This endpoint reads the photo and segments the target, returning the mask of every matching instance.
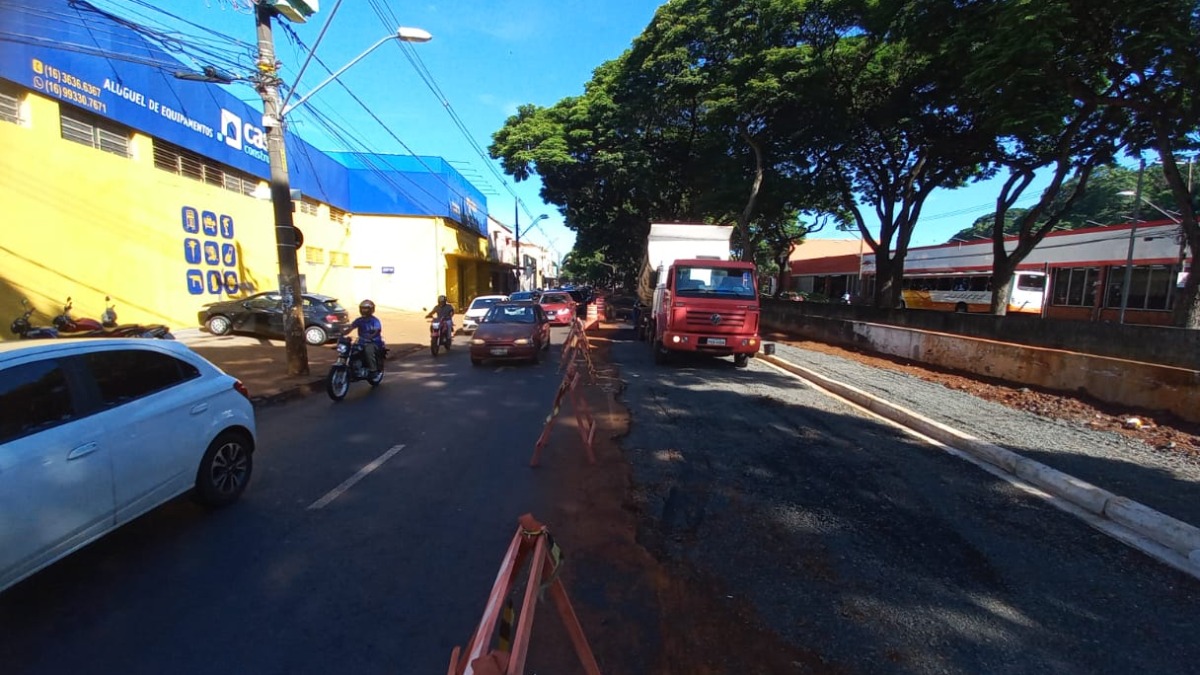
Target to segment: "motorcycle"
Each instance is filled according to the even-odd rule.
[[[67,303],[63,308],[62,313],[54,318],[52,322],[58,332],[58,337],[123,337],[175,339],[166,326],[159,324],[145,326],[138,324],[117,325],[116,320],[116,313],[110,297],[105,296],[107,306],[100,321],[84,318],[76,319],[71,316],[70,312],[73,306],[72,298],[68,297]]]
[[[122,337],[135,337],[169,339],[175,339],[168,327],[162,324],[151,324],[147,325],[135,324],[128,324],[118,325],[116,312],[110,296],[105,296],[106,309],[101,318],[101,323],[104,329]]]
[[[47,339],[58,338],[58,331],[52,327],[33,327],[29,320],[33,312],[26,299],[22,298],[22,306],[26,308],[22,315],[13,321],[10,325],[11,332],[19,336],[20,339]]]
[[[388,352],[386,348],[379,348],[378,361],[379,371],[372,375],[367,369],[362,341],[353,341],[347,336],[340,336],[335,346],[338,355],[326,378],[327,393],[333,401],[341,401],[347,395],[350,383],[363,380],[367,381],[373,388],[382,383],[384,364]]]
[[[77,319],[73,318],[70,314],[73,305],[71,297],[67,297],[67,303],[63,308],[62,313],[52,319],[52,323],[58,331],[60,335],[79,333],[97,333],[103,330],[101,322],[94,319],[85,318]]]
[[[430,346],[431,354],[436,357],[438,355],[440,347],[444,347],[447,352],[449,352],[453,341],[454,329],[453,323],[451,319],[440,320],[435,319],[431,322],[430,333]]]

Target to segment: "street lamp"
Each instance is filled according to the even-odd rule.
[[[1117,193],[1117,195],[1126,197],[1139,196],[1141,202],[1153,208],[1177,224],[1181,222],[1180,217],[1176,214],[1170,212],[1160,207],[1143,195],[1138,195],[1133,191],[1125,190]]]
[[[1122,196],[1131,196],[1135,198],[1134,206],[1133,221],[1130,231],[1127,253],[1127,258],[1122,289],[1122,296],[1119,317],[1119,324],[1124,324],[1130,289],[1132,282],[1132,268],[1134,255],[1135,237],[1139,220],[1141,203],[1145,162],[1144,157],[1140,162],[1136,189],[1133,195],[1128,195],[1128,190],[1117,193]]]
[[[521,233],[519,223],[519,212],[520,202],[518,199],[514,205],[514,225],[515,237],[516,259],[518,271],[518,291],[524,290],[524,266],[521,258],[520,245],[520,241]],[[536,217],[529,225],[526,229],[527,234],[539,221],[549,218],[545,213]]]
[[[395,33],[381,38],[353,59],[332,74],[295,102],[284,107],[281,114],[286,115],[304,103],[319,90],[336,79],[347,70],[380,46],[393,39],[397,39],[403,42],[410,42],[421,43],[432,40],[432,35],[423,29],[408,27],[399,27]]]
[[[431,39],[430,34],[420,29],[399,28],[395,34],[381,39],[290,106],[284,108],[279,98],[277,69],[272,33],[272,21],[275,11],[268,3],[259,3],[255,12],[259,52],[258,67],[261,75],[256,87],[263,101],[263,125],[266,129],[270,172],[270,184],[275,224],[280,290],[284,320],[284,334],[289,376],[304,375],[309,372],[307,350],[302,333],[304,323],[299,271],[296,253],[297,243],[292,211],[292,200],[285,154],[284,116],[383,43],[393,38],[421,42]]]

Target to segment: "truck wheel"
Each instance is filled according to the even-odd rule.
[[[740,368],[744,368],[748,367],[750,356],[750,354],[734,354],[734,361],[735,367]]]

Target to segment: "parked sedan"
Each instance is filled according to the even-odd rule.
[[[541,352],[550,348],[550,331],[548,319],[540,306],[527,302],[504,302],[493,305],[481,321],[470,343],[470,356],[472,364],[478,366],[488,359],[511,360],[528,360],[535,363],[539,361]]]
[[[179,342],[130,338],[85,338],[0,344],[0,515],[0,591],[154,508],[188,491],[204,504],[223,507],[239,498],[250,479],[256,434],[255,412],[244,385]]]
[[[199,323],[216,336],[237,332],[279,338],[284,337],[284,318],[281,295],[274,290],[242,298],[207,304],[198,314]],[[306,343],[313,345],[320,345],[341,335],[348,325],[349,317],[347,310],[339,304],[336,298],[317,294],[303,294],[303,307],[305,323],[303,330]]]
[[[570,325],[576,316],[577,302],[565,291],[546,291],[541,297],[539,302],[552,325]]]

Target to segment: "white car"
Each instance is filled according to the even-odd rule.
[[[202,504],[225,506],[240,497],[251,476],[257,423],[245,386],[179,342],[153,339],[100,338],[20,341],[0,344],[0,591],[173,498],[191,490]]]
[[[486,315],[491,306],[499,302],[507,301],[508,296],[502,295],[483,295],[475,298],[466,311],[463,318],[463,322],[461,330],[465,333],[473,333],[478,327],[479,322],[482,317]]]

